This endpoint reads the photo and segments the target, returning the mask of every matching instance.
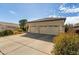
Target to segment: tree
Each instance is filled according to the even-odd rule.
[[[65,27],[65,32],[70,32],[68,31],[72,32],[70,31],[74,30],[74,28],[73,24],[66,24]]]
[[[21,29],[25,32],[26,31],[26,27],[27,19],[22,19],[19,21],[19,25]]]

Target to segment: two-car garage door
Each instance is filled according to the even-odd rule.
[[[36,27],[31,27],[30,30],[30,32],[34,33],[47,34],[51,34],[56,35],[61,31],[63,30],[61,30],[62,28],[60,30],[60,26],[34,26]]]

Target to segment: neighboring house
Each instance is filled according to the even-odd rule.
[[[74,30],[77,32],[75,33],[79,33],[79,23],[78,23],[74,25]]]
[[[18,26],[18,24],[10,23],[4,22],[0,22],[0,31],[5,30],[13,30],[17,28]]]
[[[28,32],[34,33],[45,34],[58,35],[60,33],[64,32],[64,23],[66,18],[54,18],[50,17],[52,18],[45,18],[32,21],[29,21],[27,24],[28,28]]]

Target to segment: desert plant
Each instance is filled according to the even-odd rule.
[[[23,33],[23,30],[18,28],[13,31],[15,35],[16,34],[20,34]]]
[[[14,34],[13,33],[13,31],[11,30],[5,30],[3,31],[4,35],[5,36]]]
[[[73,24],[66,24],[65,27],[65,32],[67,32],[73,29],[74,28]]]
[[[5,30],[0,32],[0,36],[5,36],[14,34],[13,33],[13,31],[11,30]]]
[[[2,30],[0,33],[0,37],[4,36],[4,34]]]
[[[69,27],[66,23],[65,27],[65,31],[66,33],[69,29]]]
[[[73,33],[64,33],[62,34],[61,34],[54,38],[54,41],[53,41],[55,45],[54,48],[55,49],[51,52],[57,55],[75,55],[79,54],[79,36],[77,34]]]

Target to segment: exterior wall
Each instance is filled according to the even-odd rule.
[[[79,31],[79,27],[74,27],[75,32],[76,31]]]
[[[79,30],[79,27],[73,29],[78,30]]]
[[[49,21],[37,22],[32,22],[27,24],[29,27],[28,32],[36,33],[45,34],[51,34],[56,35],[62,32],[64,32],[64,20],[58,20],[54,21]]]
[[[7,25],[0,25],[0,31],[5,30],[13,30],[17,28],[19,26],[15,26]]]
[[[74,31],[79,30],[79,23],[78,23],[74,25],[74,30],[76,30]]]

